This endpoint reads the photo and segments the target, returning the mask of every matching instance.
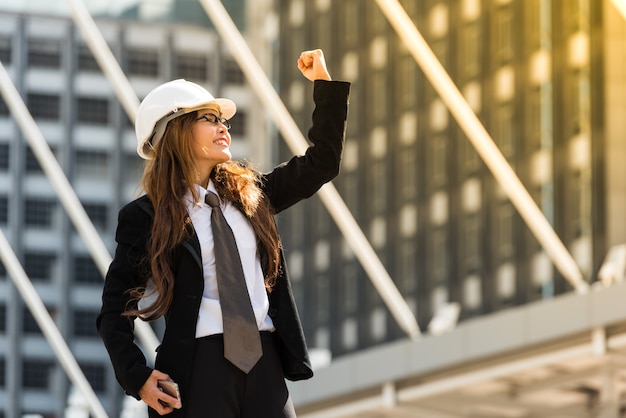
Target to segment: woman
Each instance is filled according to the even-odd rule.
[[[116,237],[117,247],[114,259],[107,274],[97,326],[110,356],[118,380],[126,393],[144,401],[149,407],[149,416],[242,418],[255,417],[296,417],[284,380],[308,379],[313,376],[300,322],[293,298],[273,215],[310,196],[339,173],[350,83],[331,81],[321,50],[303,52],[298,60],[298,68],[314,85],[315,108],[309,138],[312,144],[303,156],[297,156],[263,175],[242,164],[231,161],[229,123],[236,110],[235,104],[228,99],[216,99],[200,86],[181,79],[158,86],[141,103],[136,122],[139,155],[147,161],[142,182],[146,194],[120,210]],[[249,297],[245,304],[252,307],[255,339],[260,341],[261,351],[247,368],[225,358],[226,310],[226,297],[220,297],[227,285],[218,286],[218,265],[226,265],[214,227],[220,208],[234,234],[244,278]],[[165,316],[166,327],[153,370],[148,365],[140,349],[133,341],[133,318],[153,320]],[[180,390],[180,401],[159,389],[158,381],[176,381]],[[220,199],[210,200],[213,192]]]

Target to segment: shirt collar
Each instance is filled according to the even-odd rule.
[[[210,191],[214,193],[219,196],[219,194],[216,189],[212,180],[210,178],[207,188],[205,188],[197,184],[195,184],[192,186],[196,191],[198,195],[199,201],[194,204],[193,197],[191,192],[191,188],[188,188],[186,194],[185,192],[184,198],[188,205],[195,206],[200,206],[204,203],[207,192]],[[220,203],[222,200],[220,196]]]

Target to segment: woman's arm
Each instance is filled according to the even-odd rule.
[[[350,83],[330,80],[321,50],[304,52],[298,60],[298,67],[305,76],[314,82],[313,98],[315,103],[315,109],[312,116],[313,123],[308,133],[309,140],[312,144],[302,156],[296,156],[276,168],[270,173],[263,177],[263,188],[271,203],[277,213],[314,194],[322,185],[336,177],[339,172],[343,145],[348,107],[348,99]]]

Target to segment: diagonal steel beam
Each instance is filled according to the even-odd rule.
[[[504,191],[518,211],[555,266],[579,294],[588,291],[589,287],[575,261],[531,196],[525,188],[482,124],[414,24],[403,8],[397,0],[376,0],[377,4],[443,101],[446,105]]]
[[[296,154],[303,153],[307,147],[306,140],[272,85],[265,73],[222,4],[219,0],[199,0],[203,7],[217,29],[223,41],[227,45],[258,97],[263,103],[292,151]],[[328,183],[318,191],[318,195],[324,204],[377,290],[401,328],[412,338],[419,338],[420,330],[414,315],[349,210],[332,183]]]
[[[76,388],[81,392],[88,404],[90,411],[97,418],[108,418],[108,415],[89,383],[59,330],[24,270],[3,232],[0,229],[0,259],[6,268],[12,280],[35,319],[46,339],[49,343],[64,370]]]
[[[134,122],[140,102],[130,83],[113,54],[82,0],[68,0],[71,6],[73,19],[81,32],[88,47],[110,83],[118,99],[124,108],[130,120]],[[137,335],[147,352],[152,356],[151,360],[154,360],[156,347],[160,344],[158,338],[148,323],[138,319],[134,321]],[[92,256],[100,268],[100,272],[104,277],[111,261],[111,257],[107,250],[91,251]],[[82,237],[88,243],[102,240],[96,232],[88,238]],[[65,208],[70,214],[78,209],[74,205]],[[75,224],[79,220],[72,218]]]

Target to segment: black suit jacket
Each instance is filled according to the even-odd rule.
[[[134,342],[133,321],[121,315],[129,302],[128,289],[145,284],[149,274],[146,270],[144,260],[155,210],[147,196],[143,196],[120,209],[116,235],[117,249],[107,274],[102,297],[102,308],[97,320],[97,326],[111,359],[117,379],[126,393],[138,398],[138,393],[152,371],[139,347]],[[296,156],[262,177],[262,189],[277,213],[314,194],[320,187],[338,174],[343,146],[349,87],[349,83],[317,80],[314,84],[314,102],[313,123],[308,136],[312,144],[303,156]],[[166,316],[166,329],[157,354],[155,368],[168,374],[180,385],[183,408],[194,352],[196,323],[204,286],[200,247],[195,231],[174,251],[173,270],[175,277],[174,298]],[[304,336],[291,289],[283,254],[281,253],[281,274],[274,289],[269,295],[269,314],[276,328],[278,347],[285,376],[291,380],[309,379],[313,374],[309,360]],[[169,415],[173,418],[183,414],[184,408]],[[151,416],[157,414],[151,410]]]

